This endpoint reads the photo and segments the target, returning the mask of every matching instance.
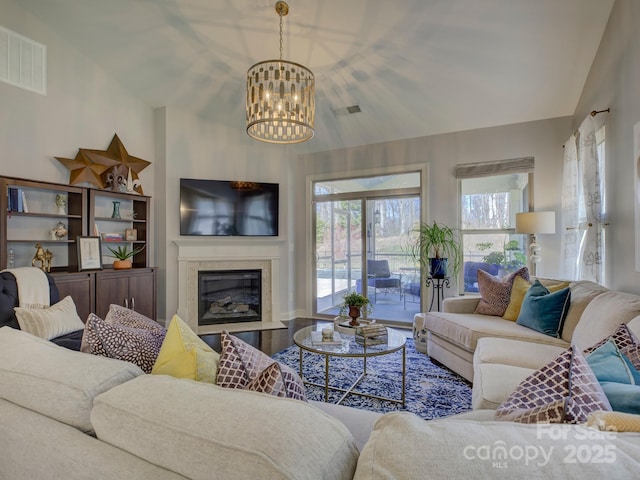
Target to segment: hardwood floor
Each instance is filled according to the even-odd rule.
[[[289,321],[282,321],[288,328],[275,330],[254,331],[233,333],[234,335],[270,356],[292,345],[293,345],[293,336],[295,332],[304,327],[312,325],[331,325],[332,321],[307,318],[296,318]],[[220,334],[215,334],[201,336],[201,338],[217,352],[221,352],[220,338]],[[400,327],[402,331],[408,332],[407,335],[411,335],[411,330],[403,329]],[[398,326],[393,327],[398,329]]]
[[[232,333],[239,338],[270,356],[292,345],[293,345],[293,336],[296,331],[307,326],[319,324],[330,324],[330,321],[305,318],[297,318],[292,320],[283,322],[288,327],[284,329],[256,331]],[[213,335],[205,335],[200,337],[217,352],[221,352],[220,337],[218,333]]]

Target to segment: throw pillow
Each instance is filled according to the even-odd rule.
[[[222,332],[221,339],[222,351],[219,364],[217,380],[217,384],[223,387],[244,389],[251,385],[251,389],[262,388],[268,388],[263,386],[264,382],[268,382],[270,377],[277,375],[272,364],[277,362],[265,354],[238,338],[226,332]],[[296,372],[288,366],[280,364],[278,368],[282,376],[286,397],[306,401],[306,396],[303,382]],[[263,379],[256,380],[263,375]]]
[[[586,356],[587,361],[592,369],[599,382],[614,382],[628,384],[638,384],[640,379],[640,374],[618,349],[613,339],[609,340]]]
[[[594,345],[584,350],[586,356],[604,344],[610,339],[613,341],[621,353],[631,362],[635,369],[640,370],[640,342],[625,323],[621,323],[616,329],[613,334]]]
[[[114,322],[109,322],[92,313],[88,317],[81,345],[81,352],[127,361],[137,365],[146,373],[150,373],[160,350],[165,334],[159,334],[147,329],[134,328]]]
[[[478,287],[481,298],[474,313],[488,315],[503,316],[509,304],[512,287],[515,277],[521,277],[525,280],[529,280],[528,268],[524,267],[516,271],[501,279],[490,274],[482,270],[478,270]]]
[[[640,385],[629,384],[613,382],[601,382],[601,386],[608,399],[613,411],[635,414],[640,414]]]
[[[14,309],[21,330],[25,331],[33,335],[48,340],[83,329],[84,325],[77,313],[75,304],[71,296],[68,296],[57,303],[47,308],[31,308],[15,307]]]
[[[185,378],[208,383],[216,383],[218,363],[220,356],[195,333],[178,315],[174,315],[170,323],[163,343],[151,373],[159,375],[168,375],[180,378]]]
[[[268,394],[279,397],[286,397],[287,394],[281,366],[278,362],[274,362],[266,368],[255,378],[248,383],[245,388],[247,390],[255,391]]]
[[[640,432],[640,415],[631,414],[620,412],[599,412],[601,411],[590,414],[587,421],[587,426],[595,427],[602,431],[627,432]]]
[[[511,421],[523,423],[584,423],[590,413],[601,410],[610,411],[611,405],[583,355],[573,345],[551,362],[527,377],[496,411],[496,420]]]
[[[104,319],[108,322],[117,323],[121,325],[129,327],[149,330],[164,337],[166,333],[166,329],[157,322],[135,311],[117,304],[111,304],[108,312]]]
[[[511,291],[509,304],[503,316],[504,319],[513,321],[517,321],[525,296],[531,285],[531,283],[518,275],[514,280]],[[554,292],[570,286],[570,282],[564,282],[553,285],[545,286],[550,292]]]
[[[560,338],[564,321],[569,308],[571,291],[568,287],[552,293],[537,280],[536,280],[528,290],[523,301],[519,316],[516,323],[556,338]]]

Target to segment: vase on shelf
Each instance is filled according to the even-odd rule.
[[[113,201],[113,212],[111,218],[118,219],[120,219],[121,218],[120,213],[120,201]]]

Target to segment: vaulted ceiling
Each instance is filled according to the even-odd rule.
[[[308,66],[316,76],[316,132],[313,140],[291,147],[303,153],[563,116],[573,114],[615,0],[289,0],[290,14],[284,18],[284,58]],[[247,68],[256,62],[279,57],[279,29],[274,0],[19,0],[21,4],[149,105],[175,107],[241,129],[245,128],[245,88]],[[359,105],[362,113],[344,114],[346,106]]]

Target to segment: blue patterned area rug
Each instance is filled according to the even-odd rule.
[[[348,395],[341,404],[357,408],[384,413],[395,411],[410,411],[427,420],[451,415],[471,410],[471,386],[465,379],[444,367],[434,364],[427,355],[417,352],[412,338],[408,338],[406,346],[406,385],[405,406],[384,400],[372,399],[356,395]],[[398,351],[391,354],[369,358],[367,362],[367,375],[355,389],[358,391],[395,399],[401,399],[401,382],[402,352]],[[347,388],[357,379],[363,368],[362,359],[330,357],[330,385]],[[314,383],[324,384],[325,356],[303,351],[304,379]],[[299,373],[299,348],[295,345],[273,355],[273,358],[291,367]],[[324,388],[306,385],[307,397],[311,400],[324,401]],[[330,390],[329,399],[335,403],[344,393]]]

